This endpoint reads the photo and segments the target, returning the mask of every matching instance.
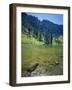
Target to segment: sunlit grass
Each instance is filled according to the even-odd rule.
[[[41,42],[32,37],[30,37],[24,34],[22,34],[22,43],[30,44],[37,45],[42,45],[44,43],[42,42]]]

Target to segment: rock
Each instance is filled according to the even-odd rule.
[[[32,66],[30,66],[32,67],[28,69],[27,72],[31,73],[32,72],[36,69],[39,64],[37,63],[36,63]]]
[[[55,63],[56,65],[60,64],[57,60]]]

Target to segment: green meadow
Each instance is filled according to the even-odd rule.
[[[21,51],[22,55],[21,53],[22,57],[21,55],[22,62],[21,65],[22,63],[21,67],[22,66],[21,70],[22,74],[21,72],[22,77],[33,76],[46,76],[51,75],[49,76],[54,75],[62,75],[63,73],[63,46],[61,45],[57,45],[59,44],[55,45],[51,46],[52,45],[44,45],[44,43],[39,41],[36,39],[32,37],[30,37],[27,35],[23,33],[22,32],[21,41]],[[32,67],[33,65],[34,67],[34,63],[35,64],[38,63],[38,65],[32,72],[28,72]]]

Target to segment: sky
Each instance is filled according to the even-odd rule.
[[[46,13],[28,13],[26,14],[31,15],[37,17],[40,21],[44,20],[48,20],[56,24],[62,25],[63,23],[63,14],[52,14],[48,13],[50,14]]]

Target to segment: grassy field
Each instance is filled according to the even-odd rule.
[[[63,47],[61,45],[53,46],[47,46],[43,45],[43,43],[38,41],[33,38],[29,37],[26,35],[22,34],[22,45],[21,43],[22,47],[21,45],[22,53],[22,68],[21,72],[22,71],[21,75],[23,76],[21,77],[32,76],[44,76],[48,75],[46,76],[51,75],[62,75],[63,73]],[[32,68],[32,66],[36,63],[37,63],[39,64],[37,68],[32,72],[31,72],[29,76],[28,73],[29,75],[28,69]]]

